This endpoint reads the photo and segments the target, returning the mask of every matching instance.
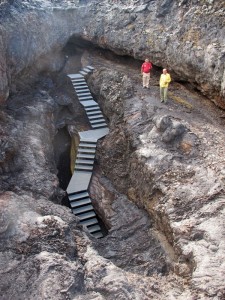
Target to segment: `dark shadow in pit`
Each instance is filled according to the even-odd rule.
[[[70,38],[64,47],[62,51],[65,55],[73,56],[76,55],[82,55],[82,54],[86,49],[99,48],[93,44],[92,43],[74,35],[70,37]]]
[[[79,56],[81,57],[84,52],[85,51],[89,51],[88,52],[93,54],[94,53],[112,62],[112,65],[109,66],[110,69],[113,69],[113,62],[118,64],[125,65],[126,65],[135,69],[136,70],[140,70],[143,60],[136,59],[134,58],[130,55],[121,53],[119,54],[107,49],[100,48],[97,44],[92,43],[82,38],[75,35],[72,35],[64,47],[62,51],[63,51],[64,55],[70,57]],[[154,65],[154,72],[159,73],[161,72],[162,68],[159,67]],[[80,65],[80,69],[82,67],[81,63]],[[147,58],[152,59],[149,57],[145,57]]]
[[[66,190],[71,178],[70,163],[70,157],[71,139],[66,127],[62,127],[64,128],[59,129],[57,134],[56,135],[53,143],[54,147],[54,154],[56,165],[57,165],[58,173],[57,175],[59,179],[59,183],[60,187],[64,190]]]
[[[65,191],[66,191],[72,176],[70,168],[71,160],[70,160],[71,138],[68,132],[66,127],[64,127],[60,129],[59,128],[58,132],[55,137],[54,142],[54,156],[58,171],[59,186]],[[98,215],[95,217],[98,219],[98,223],[101,228],[102,233],[105,237],[108,233],[107,229],[104,223]],[[70,208],[70,203],[67,195],[65,195],[62,200],[61,204]]]

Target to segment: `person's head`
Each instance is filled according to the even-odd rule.
[[[145,62],[149,62],[149,58],[148,60],[146,57]]]
[[[163,74],[167,74],[167,69],[163,69]]]

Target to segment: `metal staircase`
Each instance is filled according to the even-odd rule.
[[[80,102],[83,106],[90,123],[93,130],[79,132],[80,140],[73,174],[70,182],[67,188],[67,193],[72,211],[79,219],[80,224],[86,227],[91,234],[96,238],[101,238],[103,235],[97,216],[92,205],[92,202],[88,192],[88,189],[92,174],[94,163],[96,147],[98,139],[104,137],[109,131],[104,117],[98,104],[94,100],[91,94],[84,77],[89,73],[93,72],[94,68],[88,65],[87,67],[82,69],[79,74],[68,74],[71,80],[78,98]]]

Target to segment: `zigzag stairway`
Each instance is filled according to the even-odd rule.
[[[100,238],[103,237],[103,233],[99,224],[97,216],[92,205],[92,201],[89,195],[88,189],[92,174],[94,163],[96,147],[98,139],[104,137],[109,131],[104,117],[98,104],[94,100],[86,83],[85,76],[89,73],[93,72],[94,68],[90,66],[88,66],[81,70],[79,74],[68,74],[71,80],[78,98],[85,110],[86,114],[93,129],[88,131],[79,132],[80,140],[75,163],[74,172],[67,188],[67,193],[72,211],[79,219],[80,224],[87,227],[88,231],[96,238]]]

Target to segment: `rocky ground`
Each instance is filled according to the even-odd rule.
[[[151,80],[151,86],[149,90],[143,90],[141,86],[141,79],[138,68],[127,65],[118,65],[113,61],[113,68],[119,72],[107,69],[112,63],[109,59],[101,65],[101,58],[93,61],[102,68],[95,73],[90,83],[96,95],[100,95],[99,100],[103,110],[110,120],[110,133],[103,141],[99,157],[104,173],[112,182],[116,188],[141,208],[145,208],[154,221],[154,226],[159,238],[171,259],[174,272],[182,276],[188,276],[192,287],[206,292],[207,296],[216,297],[222,297],[224,290],[223,279],[225,270],[223,261],[224,249],[223,235],[224,231],[224,204],[225,162],[223,158],[224,148],[224,112],[216,108],[205,98],[184,86],[173,82],[170,88],[169,104],[163,104],[159,102],[158,73],[156,69]],[[112,169],[111,165],[118,166]]]
[[[225,276],[224,211],[225,198],[224,191],[225,178],[224,139],[225,113],[212,103],[224,108],[224,1],[174,1],[170,0],[152,1],[139,0],[135,1],[51,1],[37,0],[27,1],[5,1],[0,2],[1,29],[0,48],[0,170],[0,298],[4,300],[13,299],[108,299],[160,299],[183,300],[206,299],[221,300],[225,298],[224,281]],[[87,64],[95,66],[95,72],[88,80],[89,87],[98,100],[109,123],[110,133],[99,143],[95,169],[90,190],[97,211],[108,228],[108,235],[100,240],[93,239],[66,207],[61,205],[65,192],[59,185],[61,173],[57,178],[57,166],[67,164],[60,155],[68,148],[68,140],[60,137],[64,129],[74,133],[90,128],[82,108],[79,104],[66,74],[78,71]],[[169,66],[174,80],[170,86],[169,101],[167,105],[160,103],[158,81],[162,66]],[[142,61],[136,61],[127,56],[143,59],[147,54],[154,63],[150,89],[143,90],[141,84],[140,66]],[[91,42],[123,56],[117,57],[109,51],[92,50]],[[194,87],[208,95],[209,99],[198,93]],[[90,49],[83,54],[82,45]]]
[[[81,38],[86,41],[121,55],[128,55],[138,59],[144,59],[147,55],[158,67],[167,67],[173,70],[175,77],[181,81],[189,82],[207,96],[220,107],[225,108],[224,100],[225,90],[224,60],[225,56],[224,34],[224,20],[225,6],[224,1],[202,0],[185,1],[163,0],[156,1],[148,0],[106,0],[102,1],[92,0],[81,1],[69,0],[60,1],[56,0],[32,0],[28,1],[6,0],[0,2],[1,29],[0,50],[0,74],[2,79],[0,83],[0,103],[4,103],[11,91],[15,89],[18,79],[22,77],[28,82],[33,84],[35,75],[39,72],[49,70],[56,71],[64,64],[65,58],[61,50],[71,38],[76,40]]]
[[[88,125],[74,94],[72,86],[65,76],[73,64],[75,57],[70,57],[63,73],[57,78],[44,77],[37,86],[34,95],[30,91],[11,100],[6,111],[2,115],[1,129],[8,143],[2,144],[1,207],[1,299],[159,299],[224,299],[224,239],[224,161],[222,155],[224,148],[224,113],[199,94],[175,82],[171,83],[169,101],[167,105],[160,103],[158,82],[159,70],[154,68],[149,91],[142,89],[139,63],[127,58],[121,60],[110,54],[94,50],[84,53],[82,60],[83,65],[92,63],[97,69],[88,80],[92,92],[96,95],[109,121],[110,133],[99,143],[95,171],[90,188],[96,209],[109,230],[108,235],[100,240],[95,240],[79,225],[69,209],[58,204],[65,195],[58,185],[52,144],[56,129],[65,125],[82,130],[88,129]],[[64,104],[56,99],[63,94],[67,100]],[[113,65],[113,70],[108,70],[108,65]],[[64,78],[64,85],[58,85]]]
[[[65,73],[60,75],[43,75],[34,86],[28,88],[10,97],[7,106],[1,113],[1,192],[0,201],[1,217],[0,221],[1,227],[0,237],[1,241],[0,256],[0,299],[114,299],[118,297],[122,299],[162,299],[162,295],[176,295],[182,297],[190,294],[186,281],[171,273],[170,268],[171,263],[168,259],[153,230],[153,224],[147,213],[128,201],[126,196],[118,193],[108,180],[96,170],[95,184],[92,191],[93,195],[99,196],[104,190],[107,196],[102,198],[106,203],[110,202],[107,209],[102,210],[101,216],[106,215],[105,221],[110,229],[110,233],[105,240],[99,241],[94,240],[78,225],[75,217],[71,214],[70,209],[59,205],[64,196],[63,190],[59,188],[59,184],[54,156],[53,141],[58,129],[64,126],[74,127],[78,130],[85,130],[89,128],[82,110],[75,97],[71,83],[67,80]],[[67,69],[79,67],[79,58],[71,57],[68,62]],[[59,140],[56,144],[58,155],[63,148]],[[183,289],[184,284],[188,290]]]

